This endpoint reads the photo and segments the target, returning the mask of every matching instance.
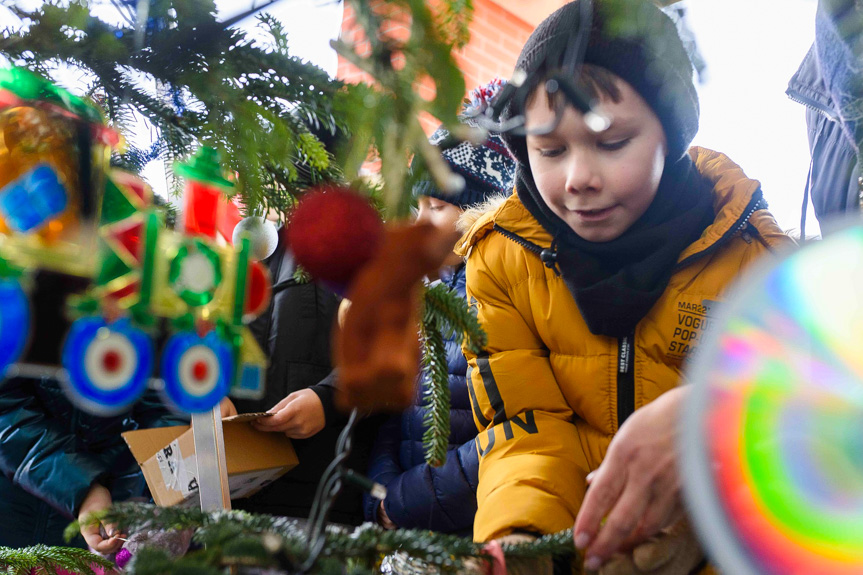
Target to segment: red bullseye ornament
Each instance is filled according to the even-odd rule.
[[[213,408],[228,393],[233,375],[234,363],[230,346],[219,338],[213,330],[202,337],[194,332],[180,332],[169,338],[162,356],[161,370],[165,385],[163,393],[167,402],[182,412],[193,413],[203,412]]]
[[[288,244],[300,265],[315,279],[323,282],[343,294],[358,271],[372,259],[382,243],[384,228],[378,213],[366,198],[346,187],[323,186],[307,194],[298,204],[290,218],[287,234]]]
[[[198,382],[205,380],[207,376],[209,371],[207,363],[203,361],[198,361],[193,365],[192,369],[193,381]]]
[[[116,373],[119,369],[121,367],[122,361],[120,354],[113,350],[105,353],[102,360],[103,362],[103,369],[108,373]]]
[[[63,365],[66,370],[65,391],[72,401],[90,411],[102,415],[112,415],[128,409],[144,392],[153,367],[154,353],[152,343],[148,335],[132,325],[128,319],[121,319],[110,324],[100,317],[87,317],[76,320],[68,333],[63,350]]]

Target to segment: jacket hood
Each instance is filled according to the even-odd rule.
[[[694,145],[689,151],[699,173],[713,184],[714,221],[696,242],[689,245],[680,255],[679,262],[708,248],[739,224],[749,211],[765,207],[763,202],[755,202],[760,194],[760,182],[747,177],[741,168],[724,154]],[[544,247],[552,243],[552,235],[544,229],[513,192],[502,204],[486,206],[486,211],[478,216],[456,245],[456,253],[465,257],[474,244],[491,232],[496,224],[528,241]],[[767,236],[782,232],[771,218],[772,228],[765,231]]]

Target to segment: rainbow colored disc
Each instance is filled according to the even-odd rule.
[[[68,374],[63,386],[71,401],[83,409],[98,415],[113,415],[126,410],[143,394],[153,370],[154,356],[153,346],[149,336],[134,326],[125,318],[109,324],[101,317],[87,317],[75,320],[68,333],[62,349],[62,364]]]
[[[218,404],[228,393],[234,372],[234,363],[231,347],[211,331],[202,338],[193,332],[188,331],[175,334],[168,340],[162,356],[161,371],[165,383],[164,392],[165,400],[181,412],[196,413],[208,411]]]
[[[723,572],[744,575],[863,574],[863,227],[856,226],[839,231],[825,241],[814,243],[749,278],[733,292],[712,333],[707,335],[687,374],[694,387],[684,418],[682,438],[684,487],[700,535]]]
[[[30,312],[27,296],[16,279],[0,278],[0,377],[5,373],[6,369],[20,358],[25,348],[30,328]]]

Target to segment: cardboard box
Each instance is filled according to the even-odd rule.
[[[192,506],[199,504],[197,474],[193,433],[190,426],[175,426],[126,432],[122,435],[141,468],[155,503],[164,507],[177,505]],[[244,414],[223,419],[223,428],[229,486],[232,500],[249,496],[266,486],[298,464],[298,459],[290,441],[284,434],[261,432],[251,427],[250,422],[261,414]]]

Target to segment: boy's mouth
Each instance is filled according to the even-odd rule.
[[[614,210],[615,206],[605,208],[588,210],[572,210],[576,215],[583,220],[588,221],[598,221],[603,219],[609,215]]]

